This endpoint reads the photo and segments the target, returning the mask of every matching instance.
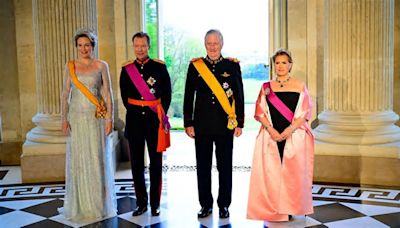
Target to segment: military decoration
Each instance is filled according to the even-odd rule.
[[[227,128],[231,130],[235,129],[238,125],[238,121],[236,119],[236,115],[234,114],[230,114],[228,117],[228,121]]]
[[[221,73],[221,76],[226,77],[232,76],[226,72],[225,71],[222,75]]]
[[[266,88],[265,91],[265,95],[269,95],[270,93],[270,88]]]
[[[150,91],[150,93],[155,94],[156,92],[157,91],[153,88],[151,88]]]
[[[222,85],[222,86],[224,89],[228,89],[229,88],[229,84],[226,82],[225,81]]]
[[[229,98],[233,95],[233,91],[229,88],[226,92],[227,97]]]
[[[156,82],[156,80],[152,77],[150,76],[146,82],[148,83],[146,84],[150,84],[148,85],[153,86]]]

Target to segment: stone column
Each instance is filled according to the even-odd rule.
[[[32,5],[35,46],[35,53],[37,108],[37,114],[31,119],[37,126],[28,133],[23,148],[23,153],[21,157],[22,182],[55,181],[64,180],[65,166],[65,147],[66,137],[62,135],[61,128],[61,107],[60,96],[62,89],[64,65],[69,59],[73,59],[76,51],[73,39],[73,34],[78,28],[86,27],[97,31],[96,0],[33,0]]]
[[[287,0],[270,0],[269,18],[270,32],[271,30],[269,43],[270,47],[270,53],[272,53],[278,48],[288,48],[288,20],[287,4]]]
[[[320,170],[316,167],[317,174],[325,181],[333,181],[333,177],[344,182],[353,182],[369,184],[389,184],[400,185],[399,181],[400,167],[399,159],[400,151],[400,128],[393,124],[400,118],[393,111],[393,61],[394,45],[393,41],[394,0],[376,0],[372,1],[356,0],[351,1],[343,0],[326,0],[325,4],[324,77],[324,111],[318,115],[319,125],[315,130],[317,154],[326,156]],[[328,175],[324,175],[328,172],[335,172]]]

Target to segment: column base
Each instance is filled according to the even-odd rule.
[[[315,146],[314,177],[314,181],[319,182],[341,183],[363,185],[395,186],[400,187],[400,143],[395,144],[375,145],[341,145],[328,143],[324,142],[316,141]]]
[[[39,143],[30,141],[26,141],[23,145],[23,153],[21,156],[21,175],[23,183],[35,183],[50,182],[65,181],[65,160],[66,144]],[[112,159],[113,166],[115,171],[118,159],[119,143],[117,131],[111,132],[110,141],[110,146],[113,154]]]
[[[381,145],[400,143],[400,128],[394,124],[400,117],[392,111],[388,111],[372,113],[342,113],[327,111],[325,111],[318,115],[319,125],[313,130],[316,140],[327,143],[349,145]]]
[[[65,158],[66,144],[61,144],[39,143],[27,141],[23,145],[23,153],[21,157],[21,177],[23,183],[52,182],[59,181],[65,181]]]

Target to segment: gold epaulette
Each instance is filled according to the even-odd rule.
[[[233,62],[237,63],[241,62],[236,58],[228,57],[224,57],[227,59]]]
[[[154,61],[162,64],[165,64],[165,62],[159,59],[153,59]]]
[[[135,60],[128,60],[122,64],[122,67],[126,67],[125,66],[130,64],[135,62],[133,61]]]
[[[190,61],[193,62],[194,62],[202,58],[203,57],[196,57],[198,58],[194,58]]]

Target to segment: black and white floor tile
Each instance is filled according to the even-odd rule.
[[[248,169],[235,169],[234,174],[233,200],[230,209],[231,215],[229,219],[218,219],[218,207],[214,205],[214,213],[206,219],[197,219],[197,212],[200,207],[197,201],[196,173],[191,169],[168,168],[164,171],[163,191],[160,216],[156,217],[152,216],[149,211],[139,217],[132,217],[131,214],[136,205],[132,181],[125,175],[126,179],[120,178],[123,171],[118,172],[115,188],[118,199],[118,215],[111,218],[106,218],[100,221],[89,221],[79,224],[63,219],[56,210],[63,205],[63,198],[65,187],[63,183],[43,184],[10,184],[8,179],[19,175],[18,167],[2,167],[0,169],[0,174],[4,174],[0,181],[0,227],[110,227],[201,227],[269,227],[273,228],[290,227],[377,227],[400,227],[400,189],[353,187],[317,184],[313,185],[314,214],[307,216],[295,216],[290,222],[270,223],[265,223],[261,221],[254,221],[246,219],[247,196],[248,192],[249,173]],[[217,173],[213,171],[213,193],[217,194]]]

